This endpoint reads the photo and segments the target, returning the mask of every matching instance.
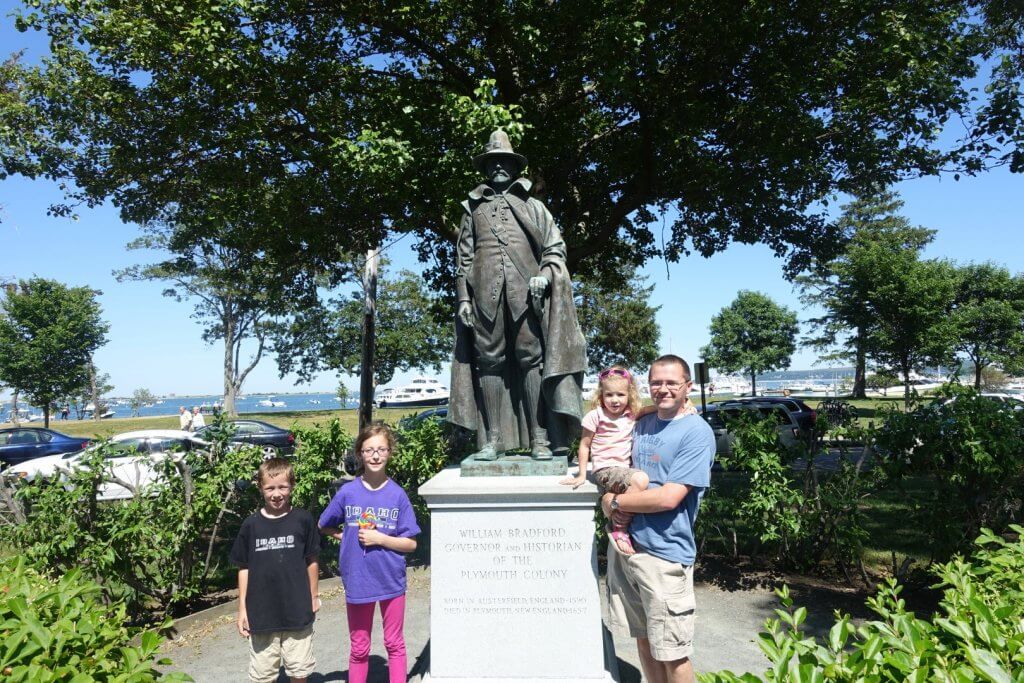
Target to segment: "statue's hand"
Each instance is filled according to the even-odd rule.
[[[530,293],[535,300],[541,300],[548,289],[550,284],[548,279],[543,276],[535,276],[530,279],[529,283]]]
[[[474,317],[472,303],[464,301],[459,303],[457,313],[457,317],[464,326],[469,327],[473,327],[474,323]]]

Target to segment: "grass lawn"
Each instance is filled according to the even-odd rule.
[[[870,569],[882,571],[892,568],[892,553],[896,553],[896,561],[898,565],[907,557],[918,563],[926,563],[930,557],[926,534],[915,513],[915,507],[929,502],[934,486],[932,480],[924,475],[907,479],[902,482],[902,490],[894,486],[866,498],[862,505],[866,518],[866,529],[870,535],[865,548],[865,563]]]
[[[900,566],[907,557],[915,564],[924,565],[930,558],[927,536],[915,513],[915,508],[929,500],[933,487],[930,478],[921,476],[904,480],[901,490],[894,486],[864,498],[859,505],[865,516],[865,530],[870,534],[865,544],[864,562],[868,571],[877,576],[891,573],[894,552],[896,556],[896,564]],[[714,504],[713,497],[729,498],[746,495],[748,475],[740,472],[715,472],[712,478],[712,491],[704,502]],[[726,520],[722,528],[707,528],[705,532],[709,551],[728,555],[731,551],[731,539],[727,529],[733,524]],[[739,523],[736,529],[740,536],[741,553],[749,551],[749,530]],[[716,536],[719,532],[725,533],[726,537]]]
[[[179,423],[178,414],[173,415],[127,418],[111,418],[98,421],[90,420],[71,420],[63,421],[50,419],[50,428],[70,436],[93,437],[103,438],[129,431],[148,429],[178,429]],[[340,419],[342,427],[352,435],[357,431],[358,415],[356,410],[323,410],[319,411],[291,411],[267,413],[243,413],[240,417],[264,421],[284,428],[303,427],[329,423],[334,418]],[[374,410],[374,418],[393,424],[404,416],[421,412],[425,408],[389,408]],[[21,426],[43,427],[42,421]],[[0,428],[15,426],[9,423],[0,423]]]

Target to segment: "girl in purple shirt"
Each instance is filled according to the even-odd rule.
[[[380,603],[390,683],[405,682],[407,675],[407,659],[404,635],[406,576],[405,554],[412,552],[418,547],[415,537],[420,531],[409,498],[403,489],[386,475],[386,466],[395,447],[395,438],[390,428],[380,422],[365,427],[356,439],[355,450],[362,472],[356,479],[342,486],[319,519],[320,532],[340,540],[339,565],[345,592],[350,636],[349,679],[350,683],[364,683],[367,679],[374,605]]]

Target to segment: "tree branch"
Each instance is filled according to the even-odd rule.
[[[250,372],[258,363],[264,351],[266,335],[265,333],[259,333],[257,336],[259,340],[259,346],[256,354],[253,360],[237,379],[237,386],[241,387],[245,379]]]

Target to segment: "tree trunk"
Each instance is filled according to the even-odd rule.
[[[94,363],[90,363],[90,386],[91,398],[94,409],[93,410],[93,420],[98,422],[101,418],[101,409],[99,403],[99,399],[96,372],[96,369]]]
[[[856,346],[856,359],[854,383],[851,397],[857,399],[862,399],[866,398],[866,354],[859,337]]]
[[[372,421],[373,413],[375,336],[375,318],[377,279],[379,256],[379,251],[371,248],[368,252],[364,273],[364,313],[362,343],[362,353],[360,377],[359,426],[360,431]]]
[[[974,384],[975,390],[980,391],[981,389],[982,377],[982,373],[983,367],[975,360],[975,380]]]
[[[19,424],[18,411],[18,404],[19,390],[14,388],[12,396],[11,409],[11,422],[16,425]]]
[[[905,364],[901,369],[904,381],[904,408],[905,412],[909,410],[910,400],[910,393],[909,376],[911,368]]]
[[[756,382],[756,372],[752,371],[751,376],[752,381],[751,384],[751,397],[757,397]]]
[[[43,410],[44,414],[44,428],[48,429],[50,425],[50,402],[47,400]]]
[[[235,380],[234,345],[234,320],[230,310],[226,308],[223,321],[224,325],[224,378],[224,391],[222,411],[229,417],[237,417],[235,402],[237,387]]]

